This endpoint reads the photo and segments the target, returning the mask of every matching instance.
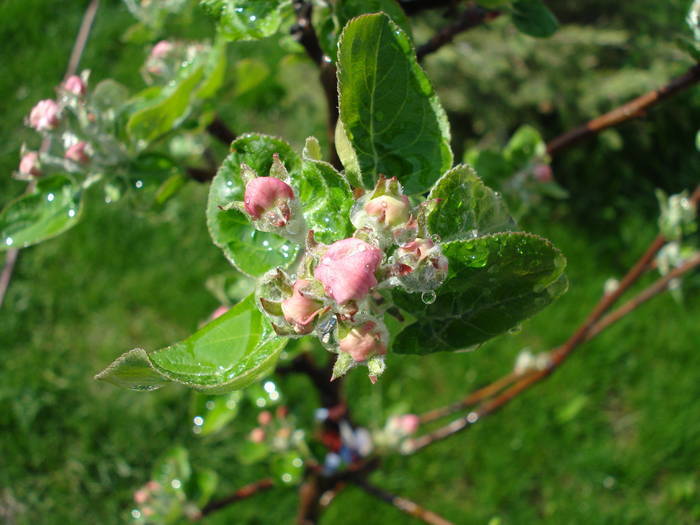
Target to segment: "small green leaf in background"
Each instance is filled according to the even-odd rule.
[[[276,338],[269,322],[258,310],[251,295],[217,319],[209,323],[188,338],[165,348],[148,353],[141,349],[135,349],[123,355],[95,377],[119,386],[140,390],[154,390],[170,382],[177,382],[202,391],[219,394],[234,391],[245,387],[272,370],[282,349],[286,343],[286,338]]]
[[[196,469],[186,489],[188,500],[192,501],[201,509],[207,504],[216,491],[219,479],[218,475],[213,469]]]
[[[543,38],[550,37],[557,31],[559,24],[555,16],[541,0],[518,0],[513,4],[512,11],[512,19],[517,29],[521,32],[534,37]]]
[[[404,11],[396,0],[339,0],[332,3],[323,21],[318,26],[319,40],[325,54],[335,63],[337,56],[337,45],[339,37],[344,27],[351,19],[364,14],[382,12],[388,15],[410,38],[412,33],[410,22]]]
[[[237,416],[240,408],[240,402],[244,394],[238,390],[225,395],[215,396],[210,396],[197,393],[193,393],[191,413],[193,424],[193,431],[197,434],[203,436],[209,435],[218,432]]]
[[[528,125],[523,125],[515,132],[504,149],[504,155],[514,169],[520,169],[537,158],[543,158],[546,154],[546,145],[539,131],[533,127]]]
[[[490,233],[515,230],[516,226],[501,196],[485,185],[472,169],[465,165],[459,165],[450,170],[437,181],[430,194],[428,199],[438,199],[437,204],[427,217],[428,227],[431,233],[439,235],[443,242],[454,240],[472,238]]]
[[[304,471],[304,462],[301,456],[297,452],[291,451],[286,453],[278,454],[272,459],[271,468],[274,476],[284,485],[294,485],[299,483],[302,479]]]
[[[211,48],[204,66],[204,72],[203,79],[195,94],[199,99],[206,99],[214,96],[222,85],[225,79],[227,63],[226,49],[226,45],[223,41],[219,41]]]
[[[308,228],[314,230],[316,240],[328,244],[351,236],[354,229],[350,221],[350,210],[354,202],[350,186],[343,176],[329,163],[303,155],[301,172],[291,177],[292,181],[303,207],[303,213]],[[319,143],[313,138],[309,138],[305,149],[315,150]]]
[[[201,6],[218,21],[218,31],[221,36],[231,41],[244,40],[253,40],[267,37],[276,33],[280,27],[285,15],[285,10],[290,10],[292,0],[201,0]]]
[[[416,317],[417,321],[399,334],[393,348],[393,352],[408,354],[427,354],[440,351],[459,350],[481,343],[516,326],[545,307],[566,290],[566,280],[563,273],[566,263],[564,256],[548,241],[532,234],[514,232],[494,234],[469,240],[449,242],[443,245],[443,252],[449,258],[449,278],[437,291],[437,298],[433,304],[424,304],[418,295],[401,292],[394,292],[395,302]]]
[[[23,248],[43,241],[56,236],[73,227],[80,220],[82,211],[81,200],[82,190],[69,177],[62,175],[54,175],[39,180],[35,189],[31,194],[22,196],[9,203],[0,213],[0,251],[16,248]]]
[[[278,154],[292,178],[297,177],[301,169],[301,161],[298,156],[287,143],[278,138],[255,134],[248,134],[239,138],[231,144],[231,152],[223,163],[211,184],[207,209],[207,222],[210,234],[214,242],[224,253],[228,260],[242,272],[252,276],[261,276],[267,271],[276,267],[285,267],[294,261],[299,246],[272,233],[257,231],[245,215],[234,209],[224,211],[219,208],[235,201],[243,201],[244,187],[240,174],[240,166],[243,162],[256,171],[259,176],[268,176],[274,153]]]
[[[445,113],[427,77],[416,61],[414,48],[408,36],[385,14],[373,14],[356,17],[346,25],[339,43],[338,67],[340,122],[339,131],[340,139],[339,153],[351,182],[372,188],[380,174],[390,177],[397,176],[409,195],[426,191],[452,164],[449,127]]]
[[[192,471],[187,450],[184,447],[176,446],[167,451],[164,455],[159,458],[154,465],[152,473],[152,479],[160,484],[164,487],[169,487],[177,489],[181,488],[190,478]],[[177,480],[175,484],[172,483]]]

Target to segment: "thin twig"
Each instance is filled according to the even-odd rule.
[[[608,128],[634,118],[644,117],[647,110],[674,95],[694,85],[700,81],[700,64],[696,64],[684,74],[675,78],[661,88],[648,92],[613,110],[557,137],[547,144],[547,151],[550,155],[558,152],[580,141],[595,135]]]
[[[407,15],[414,15],[425,10],[436,9],[448,7],[455,7],[459,2],[459,0],[399,0],[399,3]]]
[[[369,494],[393,506],[402,512],[431,525],[453,525],[451,522],[437,514],[420,506],[411,500],[393,494],[368,482],[366,479],[357,479],[352,482]]]
[[[224,145],[228,146],[236,139],[236,135],[226,124],[220,117],[216,116],[206,128],[206,131]]]
[[[64,76],[64,80],[76,73],[78,67],[88,39],[99,5],[99,0],[92,0],[88,6],[83,16],[79,30],[74,43]],[[0,308],[2,307],[19,255],[20,248],[15,248],[7,251],[5,261],[2,272],[0,275]],[[47,136],[42,142],[39,152],[48,152],[51,142]],[[37,182],[33,180],[28,185],[26,189],[26,193],[33,192]]]
[[[437,32],[430,40],[418,47],[416,52],[419,62],[427,55],[436,51],[445,45],[450,44],[458,34],[490,21],[501,15],[499,11],[485,9],[477,6],[473,6],[464,10],[455,22],[446,26]]]
[[[201,512],[201,518],[232,504],[239,501],[246,499],[275,486],[272,478],[266,478],[245,486],[239,489],[232,494],[221,499],[212,501],[206,505]]]

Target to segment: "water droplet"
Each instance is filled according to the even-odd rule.
[[[264,390],[269,394],[275,391],[276,390],[276,386],[274,382],[270,381],[266,381],[263,386]]]
[[[479,417],[478,413],[474,412],[470,412],[467,416],[467,421],[471,424],[476,423],[474,422],[478,421]]]
[[[180,480],[176,479],[175,479],[171,481],[171,487],[176,490],[181,488],[182,484]]]
[[[131,512],[131,516],[135,519],[139,519],[141,517],[141,513],[139,510],[135,509],[134,508]]]
[[[51,202],[55,199],[55,195],[52,193],[48,193],[46,199],[47,197],[47,201]]]
[[[213,410],[215,407],[215,402],[212,400],[208,400],[205,405],[208,410]]]
[[[135,187],[138,189],[141,189],[143,186],[143,181],[139,180],[138,179],[135,183]]]
[[[297,457],[293,459],[292,464],[293,466],[297,467],[297,468],[302,466],[303,465],[303,461],[301,458]]]
[[[195,416],[193,420],[194,424],[198,426],[202,426],[204,423],[204,419],[200,416]]]
[[[436,299],[436,295],[434,291],[426,291],[421,294],[421,298],[422,302],[429,305],[434,303]]]
[[[256,21],[257,17],[254,15],[250,15],[249,17],[249,21],[253,22]]]
[[[226,186],[228,187],[232,187],[233,185],[233,181],[230,180],[226,182]]]
[[[522,329],[522,325],[519,324],[515,326],[510,328],[508,331],[509,334],[515,334],[519,333]]]
[[[75,217],[76,213],[76,210],[72,209],[69,209],[68,214],[68,216],[72,218]]]
[[[11,237],[7,237],[5,241],[5,243],[7,246],[11,246],[12,245],[14,241]]]

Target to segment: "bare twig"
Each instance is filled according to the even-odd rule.
[[[700,64],[696,64],[684,74],[672,80],[665,86],[642,95],[631,101],[611,111],[557,137],[547,144],[547,152],[551,155],[594,135],[608,128],[634,118],[644,117],[647,110],[674,95],[694,85],[700,81]]]
[[[99,0],[92,0],[86,9],[82,19],[80,27],[73,46],[67,67],[64,76],[64,80],[76,73],[78,67],[88,39],[99,5]],[[0,307],[2,307],[7,290],[11,281],[15,266],[19,256],[19,248],[8,250],[2,272],[0,275]],[[48,137],[42,141],[40,152],[47,152],[51,143]],[[36,185],[36,181],[31,181],[27,187],[27,193],[31,193],[34,189]]]
[[[418,60],[422,60],[425,56],[436,51],[445,45],[450,43],[460,33],[468,30],[490,21],[498,17],[501,13],[497,11],[485,9],[477,6],[473,6],[464,10],[455,22],[446,26],[436,33],[429,41],[418,47],[416,52]]]
[[[236,139],[236,135],[218,115],[206,128],[207,132],[213,137],[223,144],[228,146]]]
[[[456,7],[460,0],[400,0],[399,3],[407,15],[414,15],[422,11],[426,10],[450,7]]]
[[[353,483],[369,494],[393,506],[402,512],[431,525],[451,525],[453,523],[435,513],[420,506],[414,502],[403,497],[397,496],[389,492],[370,483],[364,478],[353,480]]]
[[[221,499],[212,501],[209,503],[202,509],[200,517],[203,517],[232,504],[239,501],[246,499],[275,486],[272,478],[266,478],[245,486],[239,489],[232,494]]]

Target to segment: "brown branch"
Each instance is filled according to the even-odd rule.
[[[407,15],[414,15],[422,11],[426,10],[444,8],[454,8],[459,2],[459,0],[399,0],[399,4]]]
[[[75,74],[77,70],[90,34],[99,5],[99,0],[92,0],[86,9],[82,19],[80,27],[73,46],[64,77],[65,80],[70,76]],[[2,272],[0,275],[0,307],[2,307],[19,255],[20,248],[18,248],[8,250]],[[42,142],[40,152],[47,152],[51,143],[50,138],[46,137]],[[26,193],[33,192],[37,182],[34,180],[28,184]]]
[[[297,22],[291,32],[303,47],[310,58],[320,69],[319,77],[326,101],[328,114],[327,121],[327,138],[329,145],[329,162],[338,170],[342,169],[335,144],[335,131],[339,115],[336,69],[329,57],[325,56],[320,45],[317,35],[312,24],[312,6],[310,2],[295,0],[294,4]]]
[[[501,13],[497,11],[485,9],[477,6],[472,6],[461,13],[456,22],[446,26],[437,32],[430,40],[418,47],[416,52],[417,58],[420,61],[427,55],[436,51],[445,45],[451,43],[458,34],[473,28],[497,18]]]
[[[700,64],[696,64],[684,74],[675,78],[663,87],[649,92],[613,110],[555,138],[547,144],[547,152],[551,155],[567,148],[606,129],[632,119],[645,116],[647,110],[678,93],[694,85],[700,81]]]
[[[270,478],[266,478],[245,486],[239,489],[232,494],[221,499],[212,501],[209,503],[202,509],[200,518],[205,516],[239,501],[252,497],[258,493],[274,487],[274,481]]]
[[[433,512],[422,507],[410,500],[393,494],[368,482],[365,478],[353,480],[353,483],[369,494],[393,506],[397,509],[406,514],[432,525],[453,525],[451,522]]]
[[[216,116],[212,122],[206,127],[206,131],[220,142],[228,147],[236,138],[236,134],[232,131],[220,117]]]

